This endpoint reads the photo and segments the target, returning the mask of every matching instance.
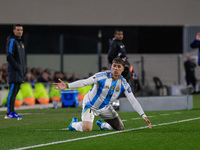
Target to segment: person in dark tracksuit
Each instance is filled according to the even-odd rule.
[[[114,33],[114,37],[109,43],[108,59],[108,61],[111,65],[112,64],[112,60],[117,57],[118,57],[118,54],[121,53],[126,53],[125,47],[123,43],[122,44],[123,36],[123,31],[119,29],[116,29]]]
[[[14,118],[18,118],[18,120],[21,120],[23,118],[17,114],[14,110],[15,99],[18,92],[20,88],[21,83],[23,83],[25,79],[26,69],[25,54],[25,50],[24,45],[21,39],[21,38],[23,34],[23,26],[19,24],[13,26],[13,35],[9,35],[7,39],[6,50],[8,66],[8,72],[9,92],[7,100],[7,113],[5,117],[5,119]]]

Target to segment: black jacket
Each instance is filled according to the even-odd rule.
[[[186,73],[186,79],[187,77],[191,78],[195,78],[195,70],[196,64],[193,62],[189,60],[186,60],[184,63],[184,65]]]
[[[125,47],[123,43],[121,43],[123,42],[115,38],[113,38],[110,42],[110,44],[108,54],[108,60],[110,64],[112,64],[112,60],[117,57],[119,53],[126,53]]]
[[[11,83],[20,83],[24,82],[25,78],[26,70],[25,53],[24,45],[22,41],[22,40],[15,36],[9,36],[7,39],[6,50],[8,65],[8,82]]]
[[[126,60],[124,63],[124,72],[123,70],[122,75],[127,81],[128,82],[130,80],[131,76],[130,67],[130,63]]]

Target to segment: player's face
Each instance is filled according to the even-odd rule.
[[[23,34],[23,27],[21,26],[16,26],[14,30],[13,31],[14,35],[21,38]]]
[[[119,78],[124,70],[124,68],[122,64],[117,63],[113,63],[111,67],[111,73],[114,77]]]
[[[114,36],[115,38],[119,40],[123,40],[123,32],[121,31],[117,31]]]

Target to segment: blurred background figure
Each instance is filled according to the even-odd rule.
[[[101,71],[105,71],[109,69],[108,68],[104,66],[104,67],[101,68]]]
[[[51,69],[47,68],[43,71],[46,72],[48,75],[49,81],[52,81],[53,79],[53,77],[51,73]]]
[[[63,75],[63,81],[66,81],[64,82],[68,81],[68,73],[66,71]]]
[[[0,67],[0,84],[4,84],[6,82],[4,78],[3,77],[3,71]],[[1,88],[1,87],[0,86],[0,88]]]
[[[194,92],[195,94],[196,84],[195,69],[196,65],[192,60],[190,55],[187,55],[187,59],[184,63],[185,72],[186,74],[185,73],[185,78],[187,85],[187,86],[192,85],[194,89]]]
[[[69,78],[69,82],[72,82],[78,80],[80,79],[78,78],[76,72],[73,72],[71,77]]]
[[[114,37],[113,39],[109,41],[109,46],[108,57],[108,61],[111,65],[112,64],[112,60],[117,57],[119,53],[126,53],[125,46],[122,42],[123,38],[123,31],[120,29],[116,29],[114,32]]]
[[[60,74],[57,70],[54,74],[53,79],[54,82],[59,82],[58,78],[59,79],[60,78]]]
[[[198,64],[200,67],[200,33],[197,33],[196,38],[190,43],[190,47],[193,48],[199,48],[198,55]]]
[[[34,87],[36,81],[35,79],[35,75],[33,75],[30,68],[27,68],[27,71],[25,79],[26,82],[30,83],[32,88],[34,88]]]
[[[124,68],[125,68],[123,72],[122,71],[122,75],[127,81],[130,85],[133,93],[135,94],[135,92],[138,92],[136,91],[141,90],[141,86],[138,80],[138,78],[136,74],[132,65],[131,66],[128,60],[128,58],[125,53],[119,53],[118,56],[119,57],[124,61]]]
[[[36,78],[37,80],[42,77],[43,69],[39,67],[36,69]]]
[[[5,84],[8,83],[8,72],[7,67],[8,69],[7,64],[8,63],[4,63],[1,68],[2,72],[2,77],[4,81]]]
[[[40,82],[44,83],[48,83],[50,81],[49,74],[48,73],[44,71],[45,72],[42,72],[40,79],[39,77],[37,81]]]
[[[94,76],[93,75],[93,73],[91,71],[88,75],[88,77]]]

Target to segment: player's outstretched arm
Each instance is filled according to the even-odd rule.
[[[125,94],[130,103],[135,110],[137,113],[138,111],[138,115],[139,113],[148,125],[150,129],[152,129],[150,120],[148,119],[143,110],[141,106],[135,97],[132,92],[127,92],[126,90]]]
[[[54,89],[57,89],[62,90],[68,88],[68,85],[64,83],[66,82],[64,82],[60,79],[57,79],[61,82],[59,83],[53,83]]]
[[[152,129],[150,120],[146,117],[144,119],[148,125],[150,129]]]

